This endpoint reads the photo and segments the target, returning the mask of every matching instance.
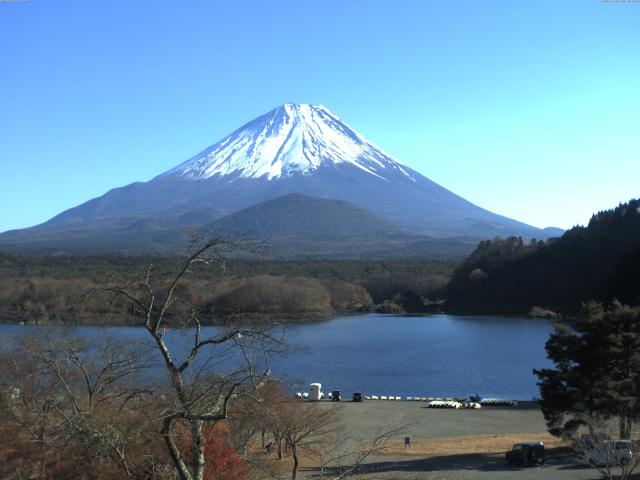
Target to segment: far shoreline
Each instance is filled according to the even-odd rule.
[[[525,312],[500,310],[492,311],[473,311],[465,310],[417,312],[389,313],[372,311],[335,312],[329,315],[317,313],[303,315],[287,313],[262,315],[242,314],[222,318],[217,321],[203,323],[202,327],[223,327],[229,325],[240,325],[245,324],[252,325],[296,325],[319,324],[345,318],[373,315],[385,317],[404,318],[429,317],[441,315],[460,317],[514,317],[524,320],[532,320],[561,321],[561,319],[554,319],[532,316]],[[95,321],[87,317],[67,321],[59,319],[48,320],[36,319],[25,320],[17,317],[4,315],[0,317],[0,325],[36,326],[47,327],[95,327],[99,328],[110,327],[144,327],[143,321],[136,321],[138,317],[130,317],[130,319],[111,319],[103,321]],[[172,328],[190,328],[177,325],[175,321],[169,319],[165,322]]]

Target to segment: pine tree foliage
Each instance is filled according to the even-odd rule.
[[[640,419],[640,307],[629,307],[615,301],[608,310],[594,301],[584,305],[580,316],[566,324],[558,324],[546,344],[547,355],[555,362],[555,368],[533,371],[538,376],[541,395],[540,403],[550,432],[556,436],[570,437],[582,427],[592,428],[603,419],[618,420],[620,438],[629,438],[633,423]]]
[[[634,199],[613,209],[594,214],[587,227],[578,226],[566,231],[562,237],[541,241],[525,242],[519,237],[481,241],[475,252],[456,269],[446,291],[447,305],[451,310],[464,311],[523,312],[537,306],[561,312],[578,312],[582,303],[590,299],[609,304],[615,297],[626,304],[640,304],[640,277],[637,270],[640,265],[640,199]]]

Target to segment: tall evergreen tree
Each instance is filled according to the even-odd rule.
[[[609,310],[594,302],[584,305],[582,313],[578,318],[566,324],[558,324],[546,344],[547,355],[554,361],[556,369],[533,370],[539,379],[541,398],[540,403],[550,432],[555,435],[567,437],[573,434],[581,427],[591,428],[598,419],[618,419],[620,438],[629,438],[633,423],[640,419],[640,308],[625,306],[615,300]]]

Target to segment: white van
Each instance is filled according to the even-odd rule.
[[[605,440],[594,445],[584,453],[584,457],[587,462],[596,466],[623,466],[628,464],[633,458],[632,447],[631,441],[627,440]]]

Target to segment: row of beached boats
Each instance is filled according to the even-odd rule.
[[[442,401],[436,400],[428,403],[428,408],[444,408],[463,409],[461,408],[470,409],[477,409],[481,408],[481,404],[477,402],[470,402],[448,401]]]
[[[408,396],[404,397],[396,396],[375,395],[367,396],[363,396],[367,400],[419,401],[428,403],[428,407],[439,408],[481,408],[481,406],[516,406],[518,401],[499,398],[492,398],[474,399],[470,400],[454,398],[424,397],[418,397]]]
[[[462,398],[450,398],[411,396],[381,395],[364,395],[355,392],[353,401],[371,400],[390,401],[409,401],[426,402],[428,407],[433,408],[474,409],[478,409],[484,406],[515,406],[519,403],[514,400],[493,397],[481,398],[477,395],[472,396],[468,399]],[[321,384],[317,383],[310,384],[310,393],[296,392],[295,397],[302,400],[320,400],[325,399],[325,395],[321,389]],[[341,400],[341,392],[337,390],[327,394],[328,399],[335,400]]]

